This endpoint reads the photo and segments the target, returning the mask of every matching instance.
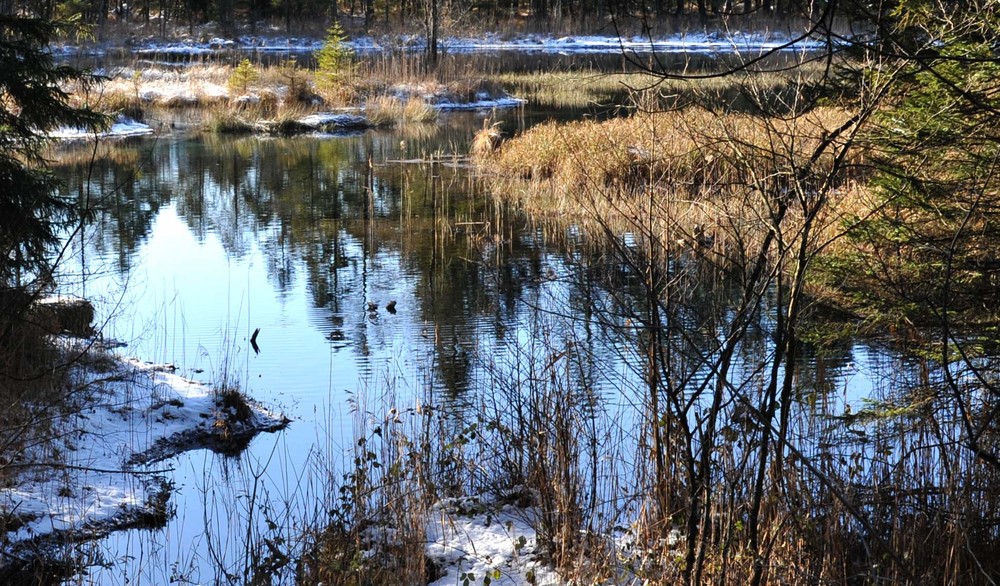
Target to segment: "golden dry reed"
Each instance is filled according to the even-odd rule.
[[[848,119],[848,112],[835,108],[821,108],[795,119],[762,118],[740,113],[717,114],[697,107],[684,110],[636,115],[602,121],[587,120],[568,123],[549,122],[536,126],[496,148],[486,148],[496,144],[495,128],[485,127],[475,140],[477,161],[495,195],[513,202],[535,216],[566,218],[583,224],[597,216],[603,224],[615,225],[617,221],[632,222],[626,216],[636,200],[646,201],[652,191],[659,207],[667,202],[702,209],[722,205],[729,196],[740,195],[743,200],[748,192],[765,188],[788,189],[797,181],[788,170],[804,167],[825,136]],[[820,175],[832,162],[826,155],[811,164],[810,173]],[[691,220],[703,223],[705,218]]]

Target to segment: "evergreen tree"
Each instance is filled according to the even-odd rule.
[[[339,23],[335,22],[328,30],[324,45],[316,54],[317,66],[315,75],[316,85],[319,90],[328,94],[336,93],[345,80],[350,74],[353,67],[353,53],[346,43],[347,37]]]
[[[0,288],[22,287],[27,279],[43,275],[49,269],[51,246],[56,243],[59,224],[70,219],[71,204],[54,195],[54,180],[46,170],[42,150],[47,141],[46,132],[63,125],[96,128],[107,122],[104,117],[92,111],[71,106],[64,85],[75,82],[86,83],[92,78],[73,68],[56,64],[46,47],[58,25],[43,20],[0,15]]]
[[[995,3],[942,5],[919,2],[902,2],[881,18],[883,35],[867,49],[882,57],[880,68],[867,71],[860,78],[860,83],[884,87],[884,103],[869,133],[874,172],[871,184],[878,203],[876,213],[850,220],[857,255],[844,263],[844,274],[850,275],[860,303],[891,319],[923,324],[960,323],[1000,312],[1000,264],[994,258],[1000,238],[1000,63],[995,51],[1000,39],[1000,13]]]

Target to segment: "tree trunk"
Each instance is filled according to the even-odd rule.
[[[546,0],[533,0],[533,11],[535,16],[540,19],[544,19],[548,17],[548,6]]]
[[[440,6],[440,0],[427,0],[425,19],[425,26],[427,37],[427,43],[426,52],[429,65],[434,66],[437,64],[438,54],[438,40],[440,16],[439,12]]]

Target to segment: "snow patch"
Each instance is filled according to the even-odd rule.
[[[509,586],[562,584],[556,572],[538,560],[537,535],[531,524],[533,510],[506,505],[497,510],[474,498],[448,499],[437,504],[428,512],[426,526],[428,544],[426,548],[426,556],[436,563],[442,574],[431,586],[447,586],[463,583],[467,578],[469,584],[482,584],[487,576],[490,584]]]
[[[142,76],[151,78],[142,80],[141,90],[139,96],[143,102],[148,103],[196,104],[203,101],[220,101],[228,98],[229,92],[224,86],[211,82],[199,80],[156,78],[156,70],[144,70]]]
[[[107,131],[95,132],[81,128],[61,127],[49,133],[50,138],[66,140],[74,140],[98,138],[122,138],[126,137],[148,135],[154,132],[152,128],[144,123],[138,122],[126,117],[120,117]]]
[[[521,106],[527,102],[522,98],[505,97],[497,98],[486,98],[464,103],[445,100],[430,104],[433,108],[444,111],[482,110],[512,108]]]
[[[403,83],[394,85],[391,89],[390,95],[403,102],[416,98],[425,101],[430,107],[440,111],[481,110],[499,109],[517,107],[525,104],[526,100],[505,95],[496,96],[486,91],[478,91],[472,101],[463,101],[453,93],[449,91],[447,87],[439,84],[410,84]]]
[[[637,36],[629,38],[595,35],[552,37],[531,35],[503,38],[489,34],[476,38],[453,37],[442,39],[438,47],[445,52],[464,53],[516,52],[563,54],[591,54],[627,52],[632,53],[673,52],[701,52],[716,53],[755,52],[773,50],[812,50],[824,47],[823,41],[768,32],[756,33],[730,32],[695,32],[662,37],[649,37]],[[412,49],[422,49],[426,42],[421,38],[402,38],[380,42],[363,37],[348,44],[358,52],[378,51],[388,47],[402,47]]]
[[[166,471],[154,464],[191,448],[218,448],[224,440],[248,438],[262,431],[275,431],[288,423],[287,419],[250,402],[248,416],[236,419],[230,411],[222,407],[215,390],[175,374],[173,365],[156,365],[97,352],[73,373],[73,388],[77,388],[50,423],[52,440],[25,449],[16,469],[23,471],[10,486],[0,489],[0,512],[15,521],[3,537],[5,558],[11,559],[23,554],[34,555],[69,539],[103,534],[153,518],[166,517],[170,486]],[[64,343],[75,353],[71,342]]]
[[[363,116],[353,114],[324,112],[310,115],[301,118],[296,121],[309,129],[324,130],[338,129],[343,130],[350,130],[367,128],[371,125],[367,118]]]

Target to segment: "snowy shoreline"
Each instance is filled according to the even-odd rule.
[[[825,46],[825,42],[818,39],[802,38],[798,35],[768,31],[750,33],[738,31],[696,31],[656,37],[599,35],[554,36],[534,35],[503,36],[487,32],[481,37],[447,37],[439,40],[439,50],[445,53],[500,53],[511,52],[545,54],[670,53],[719,53],[816,50]],[[79,53],[101,55],[118,50],[125,50],[144,59],[160,55],[187,56],[193,57],[242,52],[303,54],[315,52],[323,46],[323,39],[317,38],[276,35],[244,35],[235,39],[215,38],[165,40],[155,39],[129,39],[122,43],[106,43],[85,48],[69,45],[52,47],[55,53],[68,56]],[[424,50],[426,43],[421,35],[389,35],[380,37],[363,36],[345,42],[349,49],[361,54]]]
[[[3,543],[4,562],[0,564],[0,579],[23,570],[22,566],[40,562],[47,567],[65,566],[65,545],[86,542],[125,528],[161,526],[170,517],[170,498],[173,491],[169,467],[163,461],[189,450],[237,451],[258,433],[278,431],[290,423],[287,418],[250,401],[244,403],[225,400],[226,392],[175,375],[173,365],[157,365],[120,357],[105,350],[80,348],[81,341],[61,339],[67,353],[87,357],[71,368],[70,380],[73,390],[50,417],[50,433],[28,445],[17,464],[16,480],[0,490],[0,509],[6,521]]]
[[[62,127],[47,133],[50,138],[62,140],[88,140],[98,138],[122,138],[151,135],[155,132],[152,127],[144,123],[136,121],[126,117],[119,117],[107,130],[96,132],[80,128]]]

